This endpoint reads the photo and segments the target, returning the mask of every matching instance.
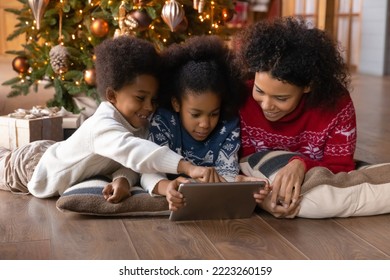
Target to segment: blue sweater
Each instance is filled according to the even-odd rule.
[[[238,152],[240,148],[240,136],[239,119],[237,118],[230,121],[221,121],[205,141],[198,141],[192,138],[182,126],[178,114],[167,110],[163,108],[159,108],[152,119],[149,131],[149,140],[150,140],[162,146],[169,146],[170,149],[181,155],[187,160],[198,166],[214,166],[219,174],[229,181],[233,181],[235,177],[239,172],[238,156]]]

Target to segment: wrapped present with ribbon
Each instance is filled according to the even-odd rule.
[[[63,137],[62,116],[58,114],[59,110],[57,107],[53,108],[49,108],[36,106],[30,110],[20,109],[15,110],[15,112],[5,116],[0,116],[0,146],[13,149],[34,141],[41,140],[47,140],[62,141]]]

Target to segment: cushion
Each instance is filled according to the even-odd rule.
[[[95,177],[76,184],[65,191],[56,202],[57,209],[63,212],[72,212],[87,215],[110,216],[156,216],[169,215],[168,204],[165,197],[159,196],[155,196],[153,197],[142,188],[137,186],[131,188],[130,192],[131,196],[119,203],[114,204],[106,201],[102,194],[102,190],[110,180],[103,177]]]
[[[306,174],[301,189],[302,199],[300,204],[301,208],[298,214],[299,217],[312,218],[320,218],[362,216],[390,213],[390,163],[380,164],[367,164],[359,161],[359,169],[348,172],[340,172],[335,174],[325,167],[315,167],[310,169]],[[286,165],[291,158],[297,154],[295,153],[283,151],[264,151],[258,152],[244,158],[240,162],[240,168],[245,175],[254,177],[265,178],[272,182],[280,168]]]

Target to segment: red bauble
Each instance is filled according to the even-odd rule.
[[[103,19],[95,19],[91,24],[90,29],[92,34],[97,37],[101,38],[107,36],[109,32],[109,24]]]
[[[15,71],[19,73],[26,73],[28,70],[30,66],[28,62],[27,58],[20,56],[19,56],[15,58],[14,59],[12,62],[12,66]]]

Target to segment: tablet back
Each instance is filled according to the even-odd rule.
[[[184,196],[186,200],[186,205],[178,210],[170,213],[170,220],[174,221],[216,219],[226,219],[249,218],[252,214],[255,208],[256,204],[253,194],[264,187],[264,182],[231,182],[227,183],[188,183],[180,185],[179,190]]]

